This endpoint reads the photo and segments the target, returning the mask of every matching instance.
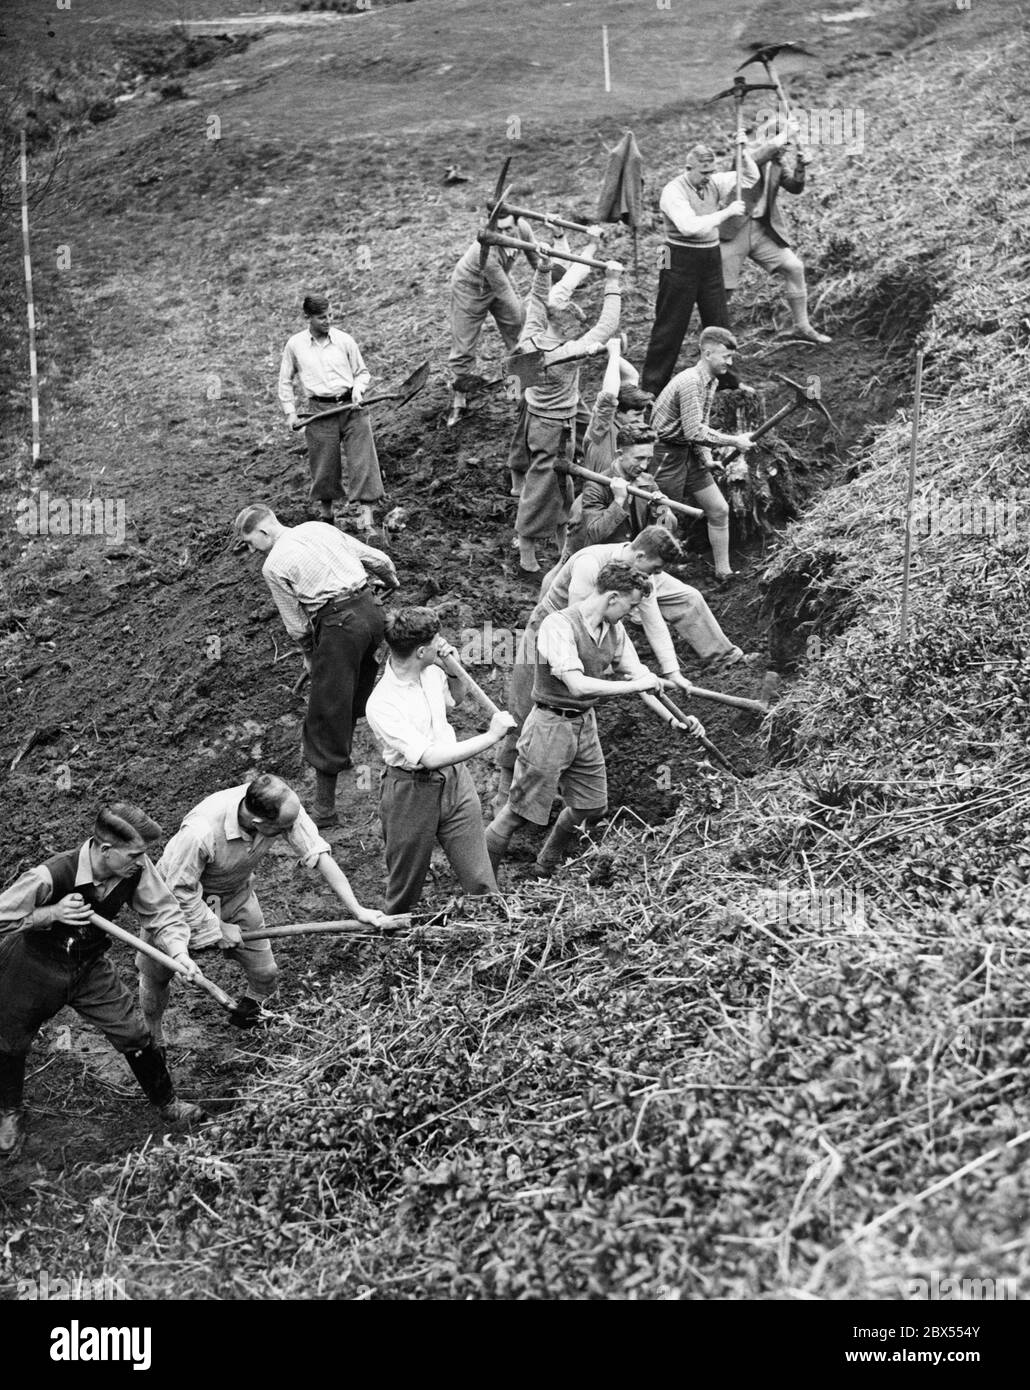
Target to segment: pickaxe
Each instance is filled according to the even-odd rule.
[[[496,183],[493,195],[488,206],[488,218],[485,230],[493,231],[499,218],[504,215],[503,208],[503,198],[511,189],[505,184],[512,157],[508,155],[504,160],[500,174]],[[479,270],[484,271],[489,253],[489,245],[480,240],[480,247]]]
[[[737,778],[742,780],[742,775],[711,741],[707,737],[700,722],[687,716],[663,693],[640,692],[640,697],[644,703],[668,723],[692,734],[715,761]]]
[[[735,198],[740,201],[742,191],[742,155],[744,128],[743,107],[745,99],[750,92],[761,90],[776,90],[772,84],[748,84],[744,78],[738,75],[734,77],[733,85],[709,100],[715,101],[729,97],[734,97],[736,110],[736,144],[735,163],[736,185]]]
[[[358,932],[368,929],[369,924],[350,919],[337,919],[327,921],[299,923],[275,927],[260,928],[241,932],[241,940],[246,941],[265,939],[274,939],[312,934],[324,934]],[[387,917],[378,929],[387,930],[398,930],[411,926],[411,913]]]
[[[609,263],[563,251],[544,243],[531,242],[494,231],[489,225],[477,234],[477,239],[484,248],[494,245],[544,254],[554,259],[585,265],[595,269],[606,270]]]
[[[130,946],[155,960],[176,974],[186,976],[190,973],[180,962],[126,930],[94,912],[90,912],[90,921],[92,925],[114,938]],[[208,979],[198,970],[194,980],[204,989],[224,1008],[231,1011],[236,1008],[236,1002],[212,981]]]
[[[502,361],[505,374],[517,376],[522,389],[540,384],[548,367],[594,359],[605,351],[605,344],[597,344],[594,351],[562,356],[557,355],[560,349],[543,350],[534,348],[516,351]],[[545,361],[549,357],[553,357],[552,362]]]
[[[674,511],[695,519],[701,519],[705,514],[702,510],[674,500],[657,491],[651,491],[634,484],[627,484],[628,492],[633,496],[656,502]],[[576,476],[599,482],[610,488],[613,480],[607,475],[573,463],[555,463],[556,471],[571,473]]]
[[[587,234],[596,234],[596,227],[592,227],[559,217],[508,203],[500,203],[500,216],[510,215],[516,217],[522,217],[532,221],[537,221],[550,225]]]
[[[423,389],[429,377],[430,367],[428,361],[423,363],[401,382],[396,391],[371,396],[361,402],[361,409],[383,401],[394,400],[400,405],[404,405]],[[359,407],[353,403],[344,403],[321,412],[302,417],[291,427],[295,431],[301,429],[313,421],[334,416]]]
[[[747,60],[737,69],[738,73],[754,62],[761,62],[774,86],[788,119],[792,114],[792,107],[774,66],[774,60],[777,54],[784,51],[813,56],[810,51],[802,45],[791,42],[784,42],[779,44],[771,44],[757,48]]]
[[[774,377],[792,388],[795,399],[782,407],[750,433],[752,440],[757,440],[771,430],[781,421],[791,414],[802,409],[814,408],[818,410],[832,429],[839,432],[827,410],[820,400],[809,393],[808,389],[792,379],[780,373],[772,373]],[[722,461],[726,463],[738,456],[741,451],[735,449]]]

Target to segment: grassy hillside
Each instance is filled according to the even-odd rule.
[[[61,1258],[125,1280],[138,1296],[406,1298],[898,1298],[931,1272],[1024,1280],[1030,1110],[1025,1093],[1030,840],[1028,533],[1025,510],[1000,536],[954,531],[919,539],[913,563],[910,642],[898,639],[904,501],[912,347],[927,348],[918,497],[1030,498],[1026,382],[1027,188],[1012,174],[1028,137],[1021,96],[1028,53],[1014,5],[980,0],[967,12],[906,6],[891,58],[859,46],[833,72],[796,78],[803,100],[865,112],[866,147],[859,158],[826,150],[798,219],[821,315],[838,337],[830,355],[759,356],[777,307],[763,285],[743,321],[756,368],[822,372],[825,396],[849,434],[848,473],[789,531],[762,580],[767,616],[811,655],[759,737],[728,722],[712,727],[761,769],[746,785],[674,759],[658,737],[632,723],[610,725],[617,798],[632,810],[555,882],[513,890],[504,916],[287,958],[292,977],[275,1032],[241,1055],[204,1059],[196,1030],[175,1058],[197,1086],[235,1101],[199,1135],[126,1157],[115,1102],[98,1140],[109,1158],[12,1195],[28,1233],[8,1255],[9,1277]],[[49,272],[43,335],[54,388],[52,490],[78,488],[108,462],[133,506],[131,544],[69,563],[46,539],[9,554],[3,577],[17,617],[2,641],[14,745],[32,725],[56,729],[9,780],[13,864],[38,850],[37,790],[59,759],[73,766],[73,791],[46,803],[60,840],[108,783],[135,793],[169,822],[204,777],[225,778],[258,761],[294,769],[297,716],[282,713],[292,666],[271,668],[269,607],[226,550],[225,518],[250,495],[299,497],[304,463],[274,429],[274,350],[302,285],[329,280],[386,380],[423,354],[439,356],[441,279],[474,228],[476,186],[440,187],[435,165],[465,159],[488,187],[505,148],[503,131],[471,129],[452,145],[376,131],[337,146],[330,181],[309,135],[275,131],[250,62],[269,58],[264,41],[215,70],[240,88],[241,136],[204,141],[204,100],[102,127],[75,156],[90,189],[40,233],[80,247],[63,282]],[[415,534],[397,548],[409,594],[440,599],[451,624],[519,616],[505,573],[507,504],[496,482],[509,416],[497,401],[461,441],[440,429],[441,384],[411,416],[381,426],[392,491],[422,507]],[[596,121],[532,133],[518,146],[520,191],[589,210],[599,166]],[[633,115],[653,179],[674,166],[687,129],[719,131],[716,115],[694,108]],[[369,889],[380,874],[370,798],[358,796],[337,845]],[[120,679],[82,669],[100,618],[134,656]],[[282,919],[325,912],[297,875],[280,870],[265,901]],[[81,717],[66,727],[56,691],[62,659],[81,687]],[[646,267],[628,313],[632,335],[646,332],[654,276]],[[801,427],[789,437],[818,474],[820,436]],[[223,634],[225,659],[204,663],[203,638]],[[672,760],[677,781],[659,803],[657,769]],[[55,1193],[75,1224],[54,1228]],[[358,247],[372,247],[372,270],[357,271]]]

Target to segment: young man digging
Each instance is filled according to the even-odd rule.
[[[486,830],[487,849],[495,869],[503,859],[515,830],[529,822],[545,828],[559,790],[566,803],[536,860],[536,871],[547,877],[557,869],[581,825],[597,823],[607,812],[606,770],[594,710],[600,699],[673,687],[643,667],[621,621],[636,610],[652,589],[648,578],[624,563],[610,562],[597,575],[595,592],[583,601],[545,618],[536,635],[536,657],[531,708],[518,742],[515,768],[507,801]],[[625,679],[605,679],[612,669]]]
[[[498,892],[486,847],[481,804],[465,762],[499,742],[516,723],[507,712],[495,713],[486,732],[459,742],[446,714],[464,695],[464,687],[446,668],[457,652],[440,634],[438,615],[427,607],[408,607],[389,614],[384,635],[390,654],[381,678],[367,701],[366,717],[386,762],[381,792],[380,811],[387,865],[386,911],[390,914],[406,912],[419,902],[435,843],[440,843],[466,894],[480,895]]]

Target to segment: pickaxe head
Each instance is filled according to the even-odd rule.
[[[741,72],[744,68],[755,62],[760,62],[767,67],[774,62],[777,55],[782,52],[796,53],[808,56],[815,56],[801,44],[787,41],[779,44],[772,44],[756,47],[749,58],[737,68],[737,73]]]
[[[732,86],[710,98],[708,102],[712,102],[729,97],[734,97],[741,105],[750,92],[765,90],[777,90],[772,84],[749,84],[742,76],[736,75]]]
[[[828,424],[835,432],[839,432],[829,413],[819,397],[813,393],[811,388],[803,385],[781,373],[771,373],[775,378],[791,388],[795,395],[795,402],[794,409],[803,409],[814,408],[820,412]]]

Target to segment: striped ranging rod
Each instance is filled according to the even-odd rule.
[[[25,132],[22,128],[20,139],[21,212],[24,254],[24,267],[27,303],[32,435],[32,466],[37,465],[40,455],[40,426],[37,359],[36,350],[36,331],[32,279],[29,232],[27,160]]]

